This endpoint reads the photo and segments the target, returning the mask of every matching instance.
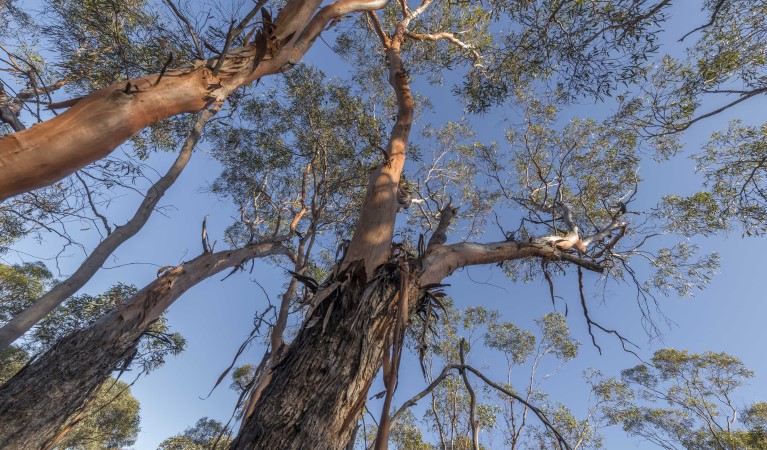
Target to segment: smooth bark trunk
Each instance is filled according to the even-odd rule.
[[[0,351],[6,348],[30,329],[63,302],[84,286],[101,267],[110,255],[121,245],[140,231],[146,223],[163,195],[174,183],[186,166],[191,157],[193,149],[201,136],[204,126],[218,108],[201,112],[175,161],[166,174],[162,177],[150,188],[135,214],[125,225],[118,227],[99,243],[73,274],[46,293],[0,328]]]
[[[280,239],[235,250],[202,255],[189,262],[171,269],[136,294],[129,303],[120,305],[90,326],[65,337],[0,387],[0,448],[34,450],[43,448],[67,422],[69,418],[81,411],[112,372],[128,365],[134,355],[140,338],[148,328],[179,296],[201,281],[228,268],[232,268],[252,258],[288,252],[280,243]]]

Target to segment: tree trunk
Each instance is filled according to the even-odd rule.
[[[234,267],[250,259],[287,252],[278,242],[285,237],[269,242],[250,246],[239,249],[203,255],[168,271],[136,294],[129,303],[120,305],[88,327],[65,337],[0,387],[0,448],[34,450],[42,448],[66,423],[69,418],[81,411],[113,371],[127,367],[135,353],[140,338],[148,328],[179,296],[201,281],[228,268]]]
[[[372,282],[365,283],[365,267],[359,260],[340,275],[349,277],[307,317],[304,325],[282,359],[273,370],[271,382],[267,385],[257,402],[252,414],[244,419],[240,433],[231,446],[231,450],[280,449],[338,450],[347,446],[365,402],[368,390],[382,364],[385,336],[393,331],[396,318],[397,292],[399,288],[399,272],[384,267]]]

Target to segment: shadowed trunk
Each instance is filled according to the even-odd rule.
[[[179,296],[201,281],[228,268],[234,267],[249,259],[287,252],[278,242],[282,238],[269,242],[234,250],[202,255],[189,262],[171,269],[136,294],[128,303],[119,305],[106,315],[88,327],[65,337],[0,387],[0,448],[34,450],[42,448],[66,423],[69,418],[81,411],[113,371],[127,367],[134,355],[140,338],[149,327]]]
[[[345,447],[354,431],[366,399],[366,394],[382,363],[385,336],[393,331],[399,285],[398,271],[385,268],[380,269],[376,278],[370,283],[365,283],[365,266],[359,261],[350,265],[338,278],[348,277],[336,291],[324,300],[307,320],[283,358],[274,369],[271,382],[267,385],[256,404],[251,416],[244,419],[240,433],[231,446],[231,450],[282,449],[338,450]]]
[[[251,415],[244,419],[239,435],[232,443],[231,450],[283,449],[288,450],[335,450],[344,448],[353,433],[367,397],[368,390],[383,362],[385,345],[394,342],[393,336],[399,312],[397,307],[401,273],[399,264],[388,262],[377,269],[375,278],[365,285],[365,265],[361,260],[350,264],[337,278],[325,283],[336,287],[305,320],[305,324],[271,374],[271,380],[261,392]],[[421,287],[431,283],[438,283],[461,267],[527,258],[568,261],[598,272],[603,269],[592,262],[577,258],[549,245],[526,242],[505,241],[491,244],[462,243],[450,245],[434,244],[420,261],[408,261],[413,270],[408,287],[408,316],[415,311],[421,298]],[[326,295],[320,290],[315,296],[322,298]]]

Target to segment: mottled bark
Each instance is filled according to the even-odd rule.
[[[407,74],[403,66],[400,51],[401,40],[386,40],[386,52],[389,62],[389,81],[397,97],[398,107],[397,119],[393,127],[386,150],[386,160],[370,174],[364,202],[345,258],[346,262],[362,260],[365,264],[368,276],[389,257],[398,207],[398,188],[406,157],[407,142],[413,121],[414,105]]]
[[[186,166],[207,122],[219,108],[215,107],[201,112],[176,159],[166,174],[162,177],[150,188],[133,217],[125,225],[117,227],[102,240],[71,276],[56,285],[0,328],[0,351],[6,348],[87,283],[116,249],[141,230],[148,220],[163,195],[174,183]]]
[[[140,291],[126,304],[121,304],[90,326],[65,337],[0,387],[0,448],[34,450],[42,448],[66,423],[69,418],[81,411],[112,372],[128,364],[133,356],[141,336],[148,328],[179,296],[204,279],[253,258],[288,252],[275,240],[234,250],[202,255],[189,262],[171,269]]]

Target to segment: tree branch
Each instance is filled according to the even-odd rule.
[[[422,262],[421,285],[438,283],[457,269],[472,265],[492,264],[506,261],[532,257],[538,257],[553,260],[563,260],[592,271],[601,273],[605,269],[597,263],[561,250],[551,245],[534,240],[530,242],[506,241],[485,244],[466,242],[444,246],[438,246],[427,253]]]
[[[6,348],[59,305],[80,289],[98,270],[112,253],[121,245],[141,230],[165,192],[169,189],[180,175],[191,157],[193,150],[201,136],[202,130],[210,118],[219,110],[219,105],[200,112],[181,149],[178,156],[165,175],[149,188],[145,197],[131,219],[124,225],[118,227],[99,243],[73,274],[39,298],[31,305],[0,328],[0,350]]]
[[[534,412],[544,425],[553,433],[561,448],[572,450],[572,448],[566,441],[561,434],[551,422],[543,411],[533,405],[522,397],[506,389],[490,380],[478,370],[470,365],[462,364],[451,364],[444,367],[439,376],[425,389],[408,400],[392,415],[391,421],[392,425],[400,415],[409,408],[417,403],[417,401],[424,397],[435,389],[449,374],[450,370],[467,370],[473,373],[489,386],[520,402]]]

